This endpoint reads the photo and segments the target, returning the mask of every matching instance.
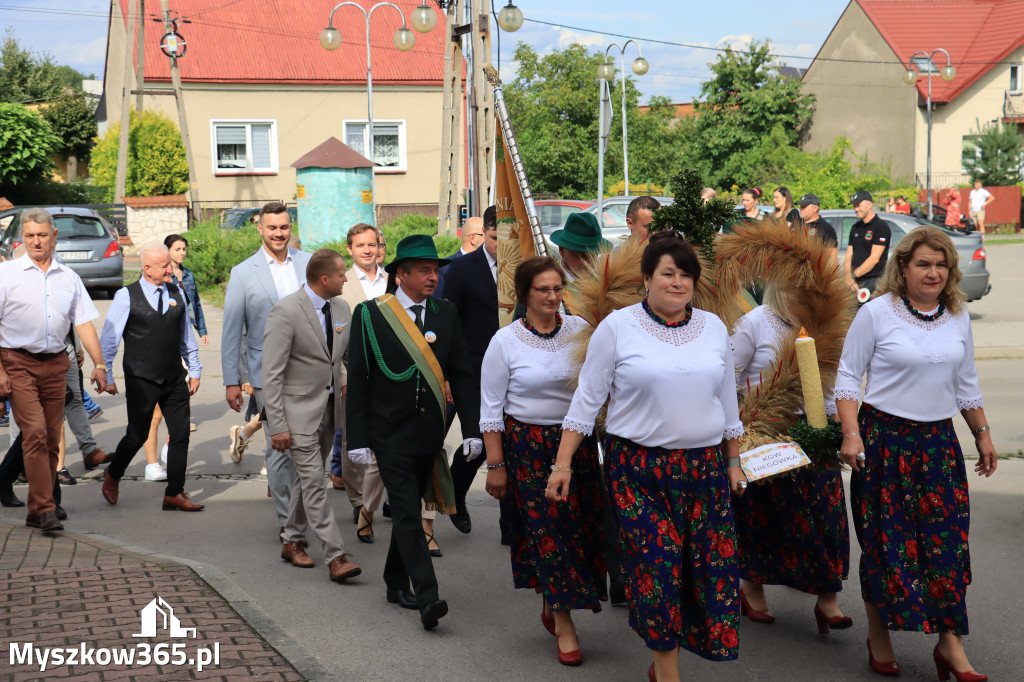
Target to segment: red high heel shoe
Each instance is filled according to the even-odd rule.
[[[546,601],[542,600],[542,608],[541,617],[542,623],[547,630],[552,636],[556,636],[555,627],[555,622],[553,615],[549,616],[545,614]]]
[[[814,607],[814,615],[817,623],[818,633],[822,635],[829,634],[830,628],[839,630],[851,628],[853,623],[852,618],[845,616],[827,617],[821,610],[817,602]]]
[[[649,682],[658,682],[655,669],[655,665],[653,661],[648,671]]]
[[[870,642],[870,638],[867,641],[867,647],[869,654],[869,664],[872,670],[877,674],[888,676],[897,676],[901,673],[899,667],[895,660],[888,662],[879,662],[874,659]]]
[[[960,672],[954,669],[940,651],[937,644],[933,651],[933,656],[939,679],[943,681],[950,679],[951,673],[958,682],[984,682],[988,680],[987,676],[974,671]]]
[[[582,662],[582,650],[580,649],[570,652],[563,652],[558,644],[557,639],[556,640],[556,645],[558,652],[558,660],[560,664],[568,666],[579,666]]]
[[[761,623],[770,624],[775,622],[775,616],[768,610],[761,611],[753,609],[750,605],[742,589],[739,590],[741,605],[741,614],[749,617],[752,621]]]

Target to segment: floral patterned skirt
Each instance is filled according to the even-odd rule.
[[[839,470],[816,470],[807,466],[751,483],[744,495],[733,500],[738,536],[740,574],[743,579],[760,584],[782,585],[815,595],[840,592],[849,572],[849,531],[842,479]]]
[[[560,425],[541,426],[524,423],[506,415],[503,446],[508,476],[512,516],[510,522],[511,563],[515,588],[531,588],[543,594],[553,610],[584,609],[601,610],[601,600],[607,598],[603,524],[604,499],[595,439],[586,437],[573,459],[569,499],[559,503],[550,503],[545,496],[545,490],[561,437]]]
[[[710,660],[723,661],[737,658],[740,614],[738,592],[739,580],[732,509],[723,453],[719,446],[676,450],[642,446],[609,433],[605,449],[606,478],[619,525],[630,625],[652,650],[670,651],[679,646]]]
[[[968,545],[969,519],[968,488],[964,461],[951,419],[932,422],[917,422],[900,418],[864,405],[859,412],[866,457],[862,471],[852,473],[851,496],[856,534],[861,547],[860,577],[863,599],[876,606],[889,629],[968,634],[965,592],[972,579]]]

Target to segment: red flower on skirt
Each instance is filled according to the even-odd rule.
[[[917,551],[917,544],[916,540],[908,540],[905,545],[906,549],[907,556],[912,559],[916,560],[918,556]]]
[[[721,556],[725,558],[728,558],[734,555],[734,544],[732,538],[723,538],[718,543],[718,551]]]
[[[936,599],[942,598],[945,594],[945,588],[941,580],[932,580],[929,585],[929,592],[932,597]]]
[[[723,645],[730,648],[738,646],[738,635],[735,629],[731,628],[726,628],[723,632],[721,639]]]
[[[703,504],[702,500],[697,499],[695,502],[690,515],[692,519],[696,519],[700,517],[703,511]]]
[[[541,541],[540,545],[542,553],[548,556],[556,550],[556,544],[553,538],[549,536],[545,536]]]

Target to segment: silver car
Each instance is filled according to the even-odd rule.
[[[939,228],[950,237],[957,251],[963,276],[961,287],[968,301],[978,300],[992,290],[989,281],[990,275],[986,266],[986,253],[983,246],[980,233],[963,234],[910,215],[884,212],[877,212],[878,216],[886,221],[892,231],[891,245],[895,245],[909,232],[923,225]],[[825,209],[819,214],[835,228],[839,241],[839,257],[841,262],[845,254],[851,227],[859,220],[852,209]]]
[[[630,233],[626,223],[626,212],[630,203],[637,197],[633,196],[618,196],[605,199],[602,204],[603,214],[603,223],[602,236],[615,245],[629,237]],[[542,231],[546,239],[553,232],[564,227],[564,221],[562,224],[542,226]],[[662,206],[671,205],[674,200],[670,197],[654,197]],[[581,211],[597,215],[597,203]]]
[[[69,206],[43,207],[52,215],[58,236],[56,254],[61,260],[80,276],[87,288],[105,290],[111,297],[123,284],[123,257],[116,230],[92,209]],[[24,254],[21,238],[21,209],[0,236],[0,260],[8,260]]]

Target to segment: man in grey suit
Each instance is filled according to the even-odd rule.
[[[263,410],[262,358],[266,320],[271,308],[281,299],[299,290],[311,255],[288,247],[291,234],[291,220],[286,206],[279,202],[270,202],[261,209],[256,226],[262,238],[261,248],[253,255],[232,269],[225,294],[221,345],[222,369],[227,404],[238,413],[245,407],[240,385],[239,350],[243,331],[247,338],[246,364],[259,409]],[[290,492],[294,481],[294,469],[289,455],[272,449],[268,441],[266,456],[268,482],[279,524],[283,528],[288,517]]]
[[[342,402],[347,376],[342,358],[347,349],[352,312],[340,297],[346,279],[344,259],[332,249],[321,249],[312,255],[306,268],[306,282],[300,290],[281,299],[269,312],[264,337],[263,369],[268,433],[273,450],[290,453],[296,474],[283,536],[282,559],[298,567],[314,567],[314,561],[306,552],[306,532],[310,527],[319,539],[331,579],[339,582],[360,574],[361,570],[345,551],[342,536],[326,494],[325,465],[333,444],[335,431],[343,419]]]

